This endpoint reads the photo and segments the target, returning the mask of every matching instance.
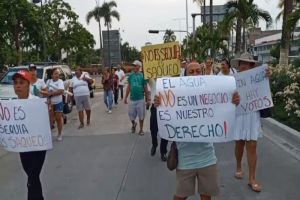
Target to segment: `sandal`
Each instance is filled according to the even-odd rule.
[[[141,130],[140,132],[139,130],[139,135],[142,136],[145,134],[143,130]]]
[[[257,192],[258,193],[262,191],[261,185],[260,187],[257,183],[248,183],[248,185],[252,191]]]
[[[238,171],[234,173],[236,174],[233,176],[237,179],[243,179],[243,172],[242,171]]]
[[[136,121],[132,126],[131,131],[132,129],[132,133],[135,133],[137,124]]]
[[[79,129],[84,128],[84,124],[79,124],[81,125],[77,128]]]

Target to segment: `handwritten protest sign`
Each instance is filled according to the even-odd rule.
[[[142,47],[142,54],[144,70],[144,76],[146,80],[148,79],[160,77],[179,75],[180,73],[181,64],[180,60],[181,54],[181,48],[178,42],[169,42],[171,43],[167,43],[155,45],[150,45]]]
[[[159,78],[157,81],[157,93],[161,99],[161,104],[157,109],[157,114],[159,133],[162,138],[172,141],[193,142],[225,142],[233,140],[233,134],[236,112],[236,106],[232,102],[232,95],[236,89],[236,85],[234,77],[226,76],[191,76],[189,77]]]
[[[269,82],[269,78],[265,76],[265,72],[268,66],[261,66],[253,69],[238,73],[233,76],[236,78],[237,89],[240,95],[241,100],[239,105],[237,108],[237,114],[243,114],[261,110],[266,108],[273,107],[273,103],[271,95],[270,87]]]
[[[27,99],[25,100],[10,100],[0,101],[0,147],[1,147],[8,151],[17,152],[27,152],[32,151],[47,150],[52,148],[51,129],[50,131],[48,109],[44,99]]]

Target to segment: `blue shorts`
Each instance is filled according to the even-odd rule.
[[[63,102],[61,102],[57,104],[53,104],[53,108],[54,112],[63,112]]]

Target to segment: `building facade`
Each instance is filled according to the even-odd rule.
[[[112,66],[116,66],[117,64],[121,63],[121,39],[119,30],[110,30],[109,33],[109,47],[108,44],[108,31],[102,31],[103,39],[103,48],[104,62],[104,66],[108,67]],[[109,48],[110,50],[110,61],[109,58]]]

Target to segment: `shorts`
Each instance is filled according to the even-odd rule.
[[[179,169],[176,170],[176,196],[183,198],[191,196],[193,196],[195,193],[196,180],[197,180],[198,190],[199,195],[215,196],[218,195],[219,191],[219,186],[217,168],[216,164],[210,166],[202,168],[196,169],[181,170]]]
[[[145,117],[145,101],[143,100],[139,100],[135,101],[131,101],[129,105],[129,114],[128,112],[131,121],[135,120],[138,115],[139,119],[139,120],[143,120]]]
[[[74,98],[76,103],[76,107],[78,112],[85,110],[91,110],[90,97],[89,95],[86,95],[82,96],[75,96]]]
[[[61,102],[57,104],[53,104],[53,111],[56,112],[63,112],[63,102]]]

